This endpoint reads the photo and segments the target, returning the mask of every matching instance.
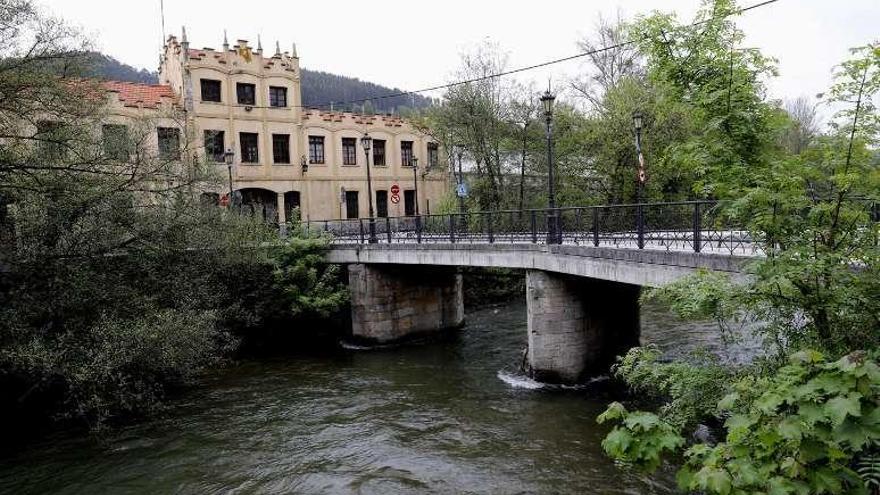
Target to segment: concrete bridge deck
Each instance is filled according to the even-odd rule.
[[[750,258],[749,256],[687,251],[641,249],[621,247],[617,248],[569,245],[548,245],[524,243],[496,243],[491,244],[483,243],[453,243],[417,244],[413,243],[381,244],[333,244],[326,258],[331,263],[350,264],[366,264],[491,267],[537,270],[641,286],[658,287],[703,269],[729,273],[739,278]]]

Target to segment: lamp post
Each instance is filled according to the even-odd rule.
[[[228,183],[229,187],[228,206],[230,208],[232,207],[233,197],[233,190],[232,167],[234,159],[234,153],[231,149],[227,149],[224,155],[224,159],[228,169]]]
[[[375,218],[374,215],[372,191],[371,176],[371,170],[369,156],[372,142],[372,138],[365,132],[361,139],[361,143],[364,150],[367,173],[367,183],[369,222],[369,243],[377,243]]]
[[[548,90],[542,95],[540,99],[543,105],[546,125],[546,138],[548,169],[548,204],[547,225],[548,229],[547,238],[547,244],[561,244],[561,234],[558,223],[558,213],[556,209],[555,192],[555,184],[553,154],[552,131],[552,123],[553,105],[556,97]]]
[[[637,244],[639,249],[643,249],[644,245],[644,214],[643,203],[644,185],[646,178],[644,157],[641,148],[641,134],[643,126],[643,114],[639,111],[635,111],[632,116],[636,140],[635,142],[638,160],[636,197],[637,201]]]
[[[643,199],[643,191],[644,183],[646,178],[645,173],[645,166],[644,159],[641,148],[641,134],[643,126],[643,116],[640,111],[635,111],[632,116],[636,139],[635,143],[638,157],[637,184],[637,202],[641,203]]]
[[[465,148],[463,144],[456,144],[454,146],[457,157],[458,173],[458,185],[461,186],[464,184],[464,181],[462,165],[462,159]],[[464,195],[457,192],[458,199],[459,203],[459,210],[463,217],[466,209]]]
[[[413,174],[414,182],[414,212],[417,217],[419,215],[418,192],[417,176],[418,168],[418,158],[414,156],[412,159]]]

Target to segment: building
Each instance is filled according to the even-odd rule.
[[[226,176],[225,154],[233,153],[232,179],[233,197],[247,207],[258,209],[271,221],[289,221],[295,207],[303,220],[368,217],[366,156],[360,140],[367,132],[372,139],[369,160],[371,168],[374,207],[376,216],[395,216],[430,213],[449,189],[448,171],[436,142],[399,117],[391,115],[368,115],[304,108],[301,103],[300,66],[295,44],[291,52],[282,52],[277,44],[272,56],[264,53],[260,42],[254,50],[244,39],[231,46],[224,40],[222,50],[190,48],[184,31],[180,39],[170,35],[161,58],[159,85],[108,82],[107,88],[117,96],[112,98],[111,113],[119,121],[151,113],[157,120],[156,145],[160,151],[181,146],[180,131],[189,137],[194,155],[217,163],[218,169]],[[175,129],[172,120],[161,113],[171,107],[183,116],[183,124]],[[225,203],[229,187],[225,184],[212,194]],[[417,173],[413,170],[414,159],[418,162]]]

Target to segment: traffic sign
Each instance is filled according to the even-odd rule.
[[[398,195],[400,191],[400,188],[398,184],[393,184],[390,189],[391,194],[394,195]]]
[[[391,202],[394,204],[398,204],[400,201],[400,196],[397,194],[392,194],[390,198]]]
[[[456,192],[457,192],[457,196],[460,197],[464,198],[468,196],[468,189],[467,184],[462,182],[458,184]]]

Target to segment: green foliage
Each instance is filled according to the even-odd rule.
[[[319,237],[292,237],[277,250],[273,257],[273,266],[274,288],[284,295],[288,309],[293,316],[312,315],[328,317],[348,301],[347,287],[340,282],[339,265],[330,265],[324,262],[324,256],[328,243],[326,239]]]
[[[674,142],[667,150],[669,163],[688,171],[694,181],[688,183],[694,193],[700,196],[730,197],[759,178],[777,151],[778,135],[788,123],[781,112],[764,100],[763,78],[775,74],[774,62],[755,49],[738,48],[744,34],[735,25],[732,14],[738,9],[734,0],[705,0],[693,24],[685,25],[679,23],[674,15],[656,14],[638,19],[630,28],[631,38],[640,40],[640,47],[647,59],[648,75],[651,82],[675,100],[685,105],[692,121],[693,134],[686,139]]]
[[[721,273],[700,269],[695,273],[662,287],[646,290],[641,298],[645,301],[654,300],[662,303],[668,307],[680,317],[686,319],[714,319],[718,321],[724,321],[734,318],[738,306],[736,302],[737,296],[741,291],[742,287],[731,282],[728,276]]]
[[[702,162],[695,187],[719,196],[734,196],[720,216],[745,226],[765,256],[748,266],[749,277],[735,284],[721,274],[701,273],[652,292],[645,297],[660,299],[684,317],[715,317],[720,323],[743,314],[761,322],[769,358],[760,365],[716,376],[714,388],[694,377],[712,375],[712,363],[659,363],[651,352],[633,350],[617,374],[636,389],[667,400],[658,417],[673,429],[689,425],[670,412],[685,397],[686,418],[724,419],[725,441],[715,445],[696,443],[685,451],[686,463],[678,475],[681,488],[706,493],[864,493],[877,482],[875,459],[880,432],[878,353],[880,314],[880,226],[871,219],[869,208],[880,187],[876,147],[880,140],[880,127],[873,101],[880,92],[880,50],[873,46],[855,48],[851,59],[841,65],[827,100],[841,108],[827,134],[812,138],[787,157],[775,146],[779,115],[761,101],[759,75],[770,70],[769,61],[750,51],[739,54],[728,51],[741,34],[721,15],[735,8],[730,1],[709,2],[703,14],[705,36],[695,37],[694,29],[678,27],[670,16],[652,16],[635,27],[651,39],[645,42],[651,79],[688,103],[704,131],[672,151],[685,167]],[[621,432],[606,449],[612,456],[626,460],[641,441],[655,442],[654,432],[641,432],[621,426],[628,434],[626,448],[620,447]],[[722,84],[725,60],[728,71],[744,82],[733,89]],[[657,467],[658,462],[640,459],[642,465]],[[718,99],[729,93],[730,107]],[[707,402],[714,395],[718,407]],[[707,394],[694,393],[704,386]]]
[[[676,476],[682,489],[710,494],[809,493],[866,493],[866,484],[876,483],[876,470],[872,459],[880,438],[880,370],[877,352],[855,352],[830,363],[817,351],[803,351],[792,354],[789,363],[770,376],[749,375],[729,385],[729,393],[717,403],[717,408],[724,416],[725,440],[717,444],[696,443],[683,452],[687,461]],[[602,443],[606,452],[615,459],[633,463],[650,470],[657,469],[663,454],[678,452],[684,444],[676,426],[651,413],[629,412],[614,402],[599,418],[600,422],[612,420],[618,424]],[[859,476],[857,469],[864,474],[864,482]]]
[[[687,461],[677,477],[682,488],[720,494],[738,493],[864,493],[866,488],[854,469],[859,456],[880,442],[880,369],[877,364],[877,353],[855,352],[834,362],[828,362],[816,351],[803,351],[792,355],[790,362],[771,377],[749,378],[736,384],[734,392],[721,404],[727,412],[725,441],[713,446],[698,444],[689,448],[685,454]]]
[[[618,461],[632,464],[649,471],[654,471],[660,464],[663,453],[676,452],[684,443],[684,439],[677,433],[675,428],[661,419],[655,414],[644,412],[628,412],[621,403],[613,402],[608,409],[596,419],[601,424],[609,421],[613,421],[618,423],[601,443],[608,455]]]
[[[202,204],[198,193],[218,189],[217,165],[198,160],[183,116],[173,110],[125,122],[127,127],[105,139],[106,95],[98,86],[79,77],[84,43],[60,21],[43,16],[28,0],[14,0],[0,9],[0,24],[17,28],[2,30],[7,42],[7,57],[0,59],[0,89],[5,103],[0,111],[0,195],[3,201],[0,240],[0,410],[20,417],[54,415],[82,420],[97,428],[117,413],[146,413],[159,406],[168,390],[189,382],[202,370],[221,361],[235,346],[239,337],[250,337],[255,328],[284,314],[326,313],[342,303],[346,294],[335,283],[335,269],[325,267],[320,257],[325,243],[318,239],[296,239],[274,250],[278,233],[261,219]],[[174,126],[180,131],[180,153],[163,153],[153,147],[157,125]]]
[[[690,361],[660,362],[661,352],[656,346],[645,346],[631,349],[613,368],[614,375],[627,383],[635,393],[644,396],[652,396],[665,402],[660,409],[660,417],[666,422],[679,429],[693,427],[708,416],[712,416],[715,404],[727,391],[727,385],[735,375],[735,371],[718,363],[716,359],[706,354],[695,354]]]
[[[861,479],[864,481],[866,487],[874,493],[880,490],[880,455],[873,453],[861,455],[856,464],[856,471]]]

